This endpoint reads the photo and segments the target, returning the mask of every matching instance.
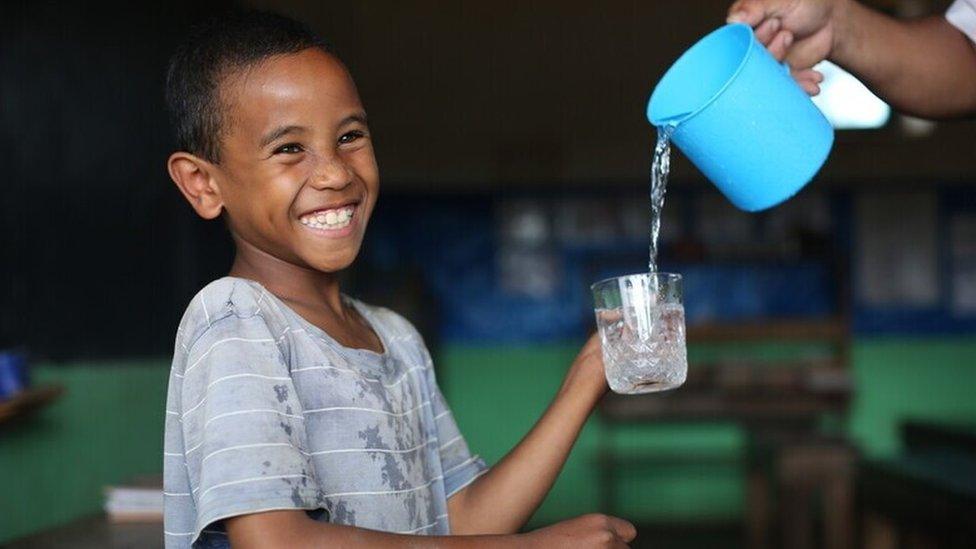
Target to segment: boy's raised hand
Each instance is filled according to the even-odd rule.
[[[830,56],[838,37],[839,23],[842,19],[847,0],[738,0],[729,7],[728,22],[743,22],[755,28],[757,39],[765,45],[776,59],[787,61],[793,70],[793,76],[805,91],[812,95],[819,93],[819,86],[823,76],[810,68]]]
[[[636,528],[630,523],[620,518],[599,514],[588,514],[568,520],[525,534],[530,547],[571,547],[584,549],[597,548],[627,548],[629,543],[636,537]]]
[[[587,392],[593,394],[598,398],[603,396],[609,388],[605,375],[599,333],[593,333],[581,349],[568,371],[562,389],[579,386],[584,388]]]
[[[599,337],[595,333],[586,343],[570,367],[553,401],[526,436],[504,457],[487,472],[447,500],[452,532],[466,535],[489,534],[515,534],[522,528],[539,506],[555,481],[587,419],[608,389],[604,371]],[[605,519],[602,527],[597,519],[582,517],[556,526],[546,536],[568,535],[567,532],[585,531],[589,534],[600,528],[607,530]],[[616,518],[608,524],[619,525]]]

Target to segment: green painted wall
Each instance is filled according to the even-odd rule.
[[[102,489],[105,485],[124,481],[140,475],[160,473],[162,465],[162,437],[165,397],[169,360],[135,360],[122,363],[88,363],[35,366],[33,375],[37,383],[56,382],[64,385],[67,391],[60,400],[28,420],[0,430],[0,542],[99,511],[102,504]]]
[[[891,455],[900,449],[898,429],[901,418],[926,418],[976,421],[976,337],[936,339],[927,338],[903,339],[890,338],[861,341],[853,349],[854,376],[859,392],[849,418],[848,431],[868,455],[876,456]]]
[[[106,363],[39,365],[34,369],[36,381],[64,383],[68,392],[61,400],[25,423],[0,430],[0,542],[100,510],[102,486],[145,474],[160,473],[163,417],[168,359]],[[859,389],[847,429],[869,455],[888,455],[898,450],[897,424],[903,417],[976,418],[976,338],[869,339],[857,341],[853,354],[854,370]],[[549,402],[576,350],[575,344],[513,348],[448,346],[437,357],[440,381],[471,447],[493,463],[522,437]],[[617,512],[633,519],[700,518],[735,518],[741,514],[742,477],[734,465],[657,465],[627,472],[618,482]],[[596,448],[605,431],[595,418],[586,427],[557,484],[532,522],[538,524],[598,509],[600,480],[595,469]],[[699,454],[734,454],[743,448],[741,433],[731,425],[695,424],[632,428],[619,433],[613,443],[624,450],[665,452],[688,449]],[[692,349],[692,359],[707,357],[707,350]],[[761,352],[780,355],[784,347]]]
[[[890,455],[898,450],[898,425],[903,418],[976,419],[976,338],[905,339],[887,338],[861,339],[854,344],[852,359],[858,392],[845,428],[868,456]],[[498,459],[519,440],[546,406],[575,354],[575,345],[522,348],[447,348],[439,356],[441,383],[472,450],[483,454],[490,463]],[[709,464],[674,464],[622,471],[616,489],[620,495],[615,510],[631,519],[657,520],[673,518],[732,518],[740,516],[743,495],[742,472],[733,465]],[[543,523],[598,509],[600,480],[594,467],[599,440],[606,433],[598,419],[590,420],[553,491],[532,521]],[[741,432],[731,424],[689,424],[683,425],[639,426],[619,432],[612,442],[617,448],[661,452],[689,451],[698,455],[725,455],[739,453],[745,444]],[[806,346],[762,346],[751,348],[737,344],[736,352],[771,358],[818,352]],[[691,361],[708,359],[724,349],[692,347],[689,351]]]

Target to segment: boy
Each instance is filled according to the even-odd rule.
[[[591,514],[522,535],[516,534],[544,499],[589,413],[606,390],[597,339],[586,343],[550,408],[518,446],[490,470],[469,451],[437,387],[429,354],[412,325],[391,311],[366,305],[341,294],[336,275],[354,261],[377,196],[378,175],[365,114],[350,74],[329,48],[300,24],[275,14],[249,12],[226,17],[198,30],[174,55],[168,72],[167,99],[182,148],[168,159],[169,174],[196,212],[207,220],[224,216],[237,250],[230,274],[203,288],[189,304],[178,330],[168,396],[164,460],[167,547],[422,547],[623,546],[636,535],[632,525],[619,519]]]

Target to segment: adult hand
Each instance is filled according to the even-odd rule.
[[[738,0],[729,7],[728,22],[743,22],[755,28],[757,39],[765,45],[777,60],[786,60],[791,67],[794,78],[808,94],[815,95],[820,92],[819,85],[823,79],[822,75],[811,67],[830,56],[836,45],[841,32],[848,0]]]
[[[530,548],[569,547],[585,549],[624,548],[636,537],[636,528],[626,520],[610,516],[598,514],[589,514],[558,523],[548,527],[533,531],[525,535]]]

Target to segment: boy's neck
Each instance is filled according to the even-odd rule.
[[[302,267],[284,261],[238,240],[237,251],[229,276],[251,279],[259,283],[278,298],[286,302],[309,307],[320,308],[325,307],[341,315],[343,308],[337,273],[328,273]]]

